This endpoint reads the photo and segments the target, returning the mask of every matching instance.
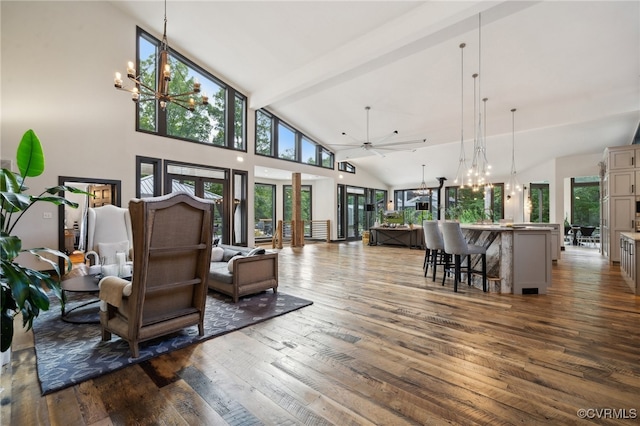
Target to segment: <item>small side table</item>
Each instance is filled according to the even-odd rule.
[[[99,291],[97,275],[83,275],[61,281],[62,309],[61,319],[66,322],[83,324],[84,323],[99,323],[99,320],[89,320],[89,321],[80,319],[78,320],[70,317],[71,312],[91,304],[98,303],[99,299],[93,299],[74,307],[66,312],[67,292],[82,293],[92,293],[97,294]]]

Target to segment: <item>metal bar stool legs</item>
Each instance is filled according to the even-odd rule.
[[[480,255],[482,266],[483,291],[487,292],[486,257],[486,248],[478,245],[468,244],[465,239],[459,223],[453,222],[446,222],[441,224],[445,251],[454,257],[454,292],[457,292],[458,283],[461,279],[462,257],[467,257],[467,280],[469,285],[471,285],[471,274],[479,271],[474,271],[472,263],[471,255]]]
[[[477,271],[472,268],[471,259],[471,255],[463,255],[455,254],[454,292],[457,292],[458,282],[461,281],[461,274],[463,269],[462,262],[462,257],[465,256],[467,263],[466,270],[468,287],[472,285],[472,273]],[[486,254],[482,253],[484,254],[480,254],[481,258],[481,264],[482,284],[483,292],[487,292]],[[443,279],[443,285],[444,283],[444,277]]]

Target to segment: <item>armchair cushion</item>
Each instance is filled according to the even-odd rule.
[[[233,284],[233,277],[232,273],[228,269],[228,262],[211,262],[209,272],[210,277],[218,281],[228,284]]]
[[[105,257],[106,258],[113,259],[114,264],[116,260],[116,253],[121,252],[126,253],[127,257],[129,253],[129,242],[125,240],[115,243],[98,243],[98,251],[101,258]]]

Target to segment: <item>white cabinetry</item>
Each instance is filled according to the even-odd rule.
[[[619,247],[620,245],[620,265],[623,277],[634,294],[639,294],[640,290],[640,286],[638,284],[638,258],[636,255],[640,238],[640,233],[625,233],[620,234]]]
[[[622,169],[634,168],[636,163],[635,148],[637,147],[629,147],[625,146],[621,147],[608,148],[609,154],[607,164],[610,171]]]
[[[640,180],[640,148],[633,146],[612,147],[605,150],[604,157],[604,163],[607,167],[604,177],[602,190],[601,233],[601,239],[602,253],[609,258],[610,262],[620,262],[620,235],[624,232],[636,232],[636,195],[638,191]]]

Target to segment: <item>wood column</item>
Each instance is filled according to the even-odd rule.
[[[304,246],[304,224],[302,220],[301,201],[301,173],[292,173],[292,230],[291,247],[300,247]]]

